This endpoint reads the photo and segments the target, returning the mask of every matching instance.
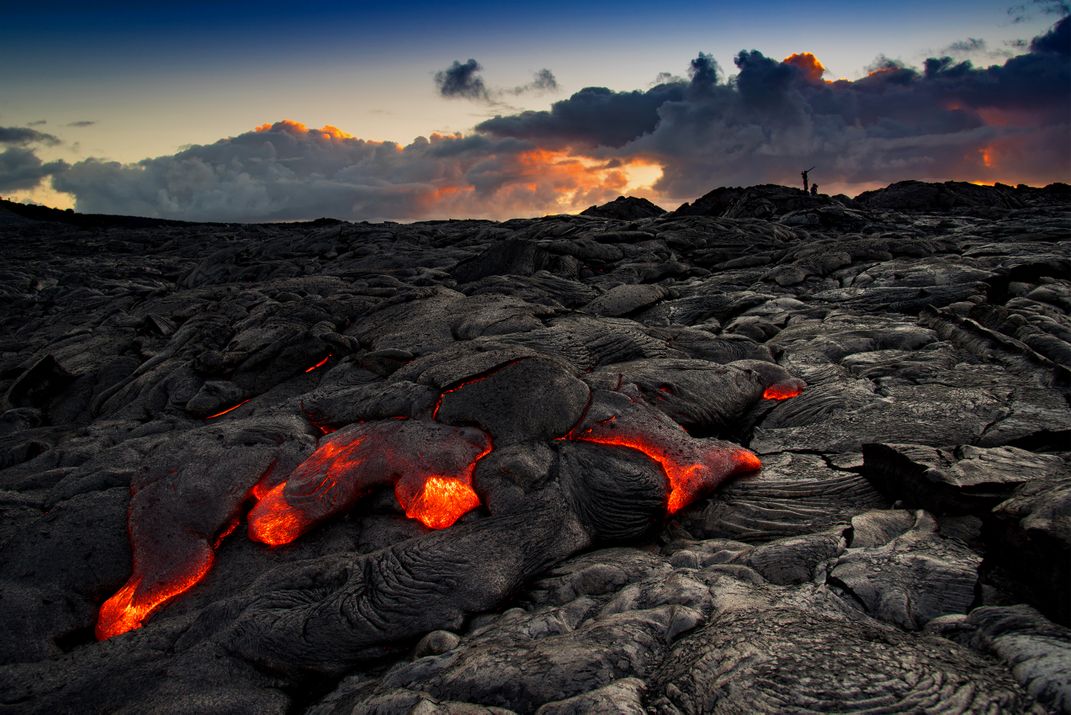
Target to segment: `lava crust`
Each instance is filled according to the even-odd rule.
[[[1071,209],[1068,190],[903,183],[849,200],[771,186],[717,190],[673,212],[626,198],[575,216],[489,221],[208,225],[127,221],[53,222],[5,203],[0,360],[0,712],[194,712],[263,713],[848,711],[1071,711],[1067,662],[1071,655]]]

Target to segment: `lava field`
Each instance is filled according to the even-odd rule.
[[[714,191],[672,212],[626,197],[578,214],[494,222],[206,224],[68,213],[0,204],[0,713],[418,713],[1071,712],[1071,189],[903,182],[849,199],[771,185]]]

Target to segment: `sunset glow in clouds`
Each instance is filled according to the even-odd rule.
[[[866,67],[832,69],[821,53],[795,48],[778,61],[755,49],[736,52],[731,74],[710,54],[700,52],[684,67],[686,76],[664,74],[653,84],[638,78],[632,90],[588,85],[547,104],[567,84],[566,67],[530,70],[526,79],[495,84],[492,64],[465,58],[429,64],[419,80],[427,93],[426,121],[434,127],[440,111],[454,117],[460,108],[476,119],[463,131],[432,131],[405,144],[372,140],[337,119],[316,129],[305,117],[319,113],[314,107],[248,122],[243,133],[140,161],[120,162],[61,153],[68,141],[47,130],[50,125],[0,128],[0,194],[68,199],[79,211],[225,221],[301,220],[325,216],[349,219],[501,218],[575,212],[623,194],[643,196],[670,209],[717,186],[774,183],[796,185],[801,169],[816,166],[812,177],[825,193],[851,193],[905,179],[1044,184],[1071,179],[1071,43],[1068,18],[1049,18],[1042,33],[976,60],[962,59],[954,43],[912,66],[880,56]],[[552,65],[556,53],[547,51],[539,62]],[[985,47],[979,39],[963,46]]]
[[[518,214],[574,212],[652,183],[660,176],[660,166],[640,157],[604,158],[576,153],[567,148],[540,148],[530,142],[472,136],[433,134],[407,145],[358,139],[331,125],[313,130],[294,120],[258,125],[253,131],[209,145],[192,147],[176,155],[148,160],[130,165],[90,160],[71,166],[55,185],[79,197],[79,210],[114,213],[118,202],[126,208],[122,213],[175,216],[196,220],[297,219],[326,215],[378,219],[407,219],[485,216],[504,218]]]

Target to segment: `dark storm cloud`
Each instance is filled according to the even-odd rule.
[[[34,188],[46,177],[63,171],[67,165],[61,161],[45,163],[40,160],[32,150],[18,147],[11,147],[0,154],[0,191],[7,192]]]
[[[530,93],[539,93],[554,92],[558,90],[559,86],[556,78],[550,70],[545,68],[539,70],[535,73],[532,81],[524,85],[521,85],[505,91],[513,95],[518,95]]]
[[[534,73],[532,81],[512,88],[489,88],[480,75],[483,69],[482,64],[471,58],[463,63],[456,60],[446,69],[436,72],[434,80],[441,96],[449,98],[461,98],[493,104],[500,104],[499,100],[506,96],[518,96],[526,94],[540,94],[557,91],[559,87],[556,77],[549,69],[543,68]]]
[[[1031,18],[1036,14],[1063,16],[1071,14],[1071,0],[1031,0],[1030,2],[1017,4],[1008,9],[1008,13],[1012,18],[1012,22],[1021,23]]]
[[[0,127],[0,144],[24,146],[31,144],[41,144],[51,146],[59,145],[60,140],[53,135],[29,128],[21,127]]]
[[[65,126],[69,127],[80,128],[92,126],[98,123],[94,120],[78,120],[70,122]]]
[[[1030,48],[1033,53],[1052,54],[1067,57],[1071,54],[1071,18],[1065,16],[1056,24],[1051,32],[1038,37],[1031,43]]]
[[[985,40],[978,38],[967,38],[967,39],[954,42],[947,46],[943,51],[946,54],[966,54],[986,51],[987,47]]]
[[[648,85],[651,87],[663,84],[682,83],[686,81],[685,79],[670,72],[659,72],[656,76],[654,81]]]
[[[711,55],[700,52],[697,57],[690,62],[689,71],[689,76],[691,80],[691,87],[693,91],[702,93],[709,92],[719,82],[720,69],[717,63]]]
[[[190,147],[178,153],[128,164],[92,159],[76,163],[53,177],[54,188],[74,194],[79,211],[143,215],[198,220],[289,220],[329,216],[366,219],[409,219],[452,216],[506,216],[560,211],[561,190],[570,190],[584,206],[614,198],[622,186],[604,186],[588,170],[567,162],[559,166],[530,142],[484,135],[419,138],[407,146],[366,141],[348,136],[334,128],[310,129],[295,122],[283,121],[208,145]]]
[[[828,82],[799,63],[779,61],[752,50],[739,52],[735,60],[739,73],[726,84],[704,83],[705,92],[689,91],[699,77],[707,76],[704,54],[693,60],[690,85],[675,81],[646,92],[615,92],[602,88],[589,88],[553,105],[549,112],[529,112],[485,121],[477,129],[495,136],[522,137],[553,146],[565,145],[600,156],[643,157],[664,166],[664,174],[656,188],[671,196],[685,198],[698,195],[717,185],[792,181],[802,168],[818,164],[820,180],[844,184],[885,183],[906,178],[983,178],[994,175],[1069,179],[1071,97],[1066,89],[1071,85],[1067,48],[1068,18],[1063,18],[1047,33],[1033,41],[1028,52],[986,69],[946,57],[929,59],[921,72],[880,56],[861,80]]]
[[[865,67],[866,71],[871,74],[889,72],[902,72],[906,69],[904,63],[898,60],[890,58],[880,53],[872,62]],[[906,74],[899,74],[901,78],[912,75],[914,71],[908,70]]]
[[[483,67],[474,59],[470,59],[463,63],[455,60],[450,67],[437,72],[434,77],[435,83],[442,97],[482,100],[488,100],[490,96],[482,78],[479,74]]]
[[[544,91],[555,91],[559,89],[557,81],[554,75],[549,69],[544,68],[537,71],[533,81],[530,85],[533,89]]]
[[[658,123],[658,109],[667,102],[683,100],[686,87],[681,84],[657,85],[647,91],[616,92],[602,87],[584,88],[567,99],[553,103],[549,111],[526,111],[515,115],[495,117],[478,125],[476,129],[498,136],[536,140],[555,146],[576,143],[589,146],[619,147],[640,135],[653,130]]]

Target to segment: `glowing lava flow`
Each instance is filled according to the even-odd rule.
[[[214,537],[207,531],[192,525],[168,509],[159,510],[160,481],[134,491],[128,518],[128,528],[133,555],[132,572],[125,584],[100,606],[95,633],[98,640],[104,640],[141,627],[144,621],[167,602],[194,587],[208,574],[214,562],[216,549],[239,526],[242,495],[235,496],[233,504],[234,511],[220,523]],[[266,482],[275,469],[275,460],[271,460],[257,484]]]
[[[192,570],[180,579],[164,581],[153,586],[145,586],[142,576],[132,576],[125,585],[101,606],[95,631],[97,640],[104,640],[141,627],[144,621],[148,617],[167,601],[188,590],[202,580],[210,570],[214,560],[214,553],[209,549],[204,552],[200,561],[192,566]],[[138,570],[135,566],[135,575]]]
[[[403,505],[407,517],[421,521],[426,526],[433,529],[440,529],[450,527],[462,516],[480,505],[479,499],[471,486],[460,479],[433,475],[425,480],[421,490],[415,497],[411,498],[403,494],[400,488],[396,487],[395,493],[399,504]]]
[[[637,435],[608,435],[583,434],[569,438],[578,441],[623,447],[639,451],[660,465],[666,476],[670,486],[667,507],[669,513],[675,513],[692,502],[697,497],[715,486],[711,482],[712,472],[723,471],[724,478],[756,471],[762,467],[761,462],[755,454],[743,448],[738,448],[729,455],[730,465],[719,465],[721,470],[713,469],[712,456],[706,456],[704,460],[691,463],[676,460],[658,445]]]
[[[633,403],[624,407],[618,414],[593,422],[589,421],[587,427],[577,432],[571,432],[561,439],[611,446],[623,447],[641,452],[660,466],[666,477],[670,488],[666,508],[669,513],[675,513],[732,476],[758,471],[762,466],[759,458],[751,451],[729,442],[693,438],[680,426],[652,408],[641,403]]]
[[[229,413],[237,409],[247,403],[250,402],[251,398],[248,398],[234,405],[219,412],[207,416],[205,419],[212,419],[220,417]]]
[[[437,420],[444,400],[449,395],[457,392],[469,385],[480,382],[487,379],[502,370],[518,363],[525,358],[516,358],[491,368],[483,372],[465,379],[452,387],[442,390],[434,406],[432,413],[432,419]]]
[[[475,466],[492,448],[490,437],[477,430],[414,420],[391,420],[383,422],[355,425],[331,434],[314,453],[294,470],[286,481],[267,492],[251,511],[249,517],[249,535],[251,539],[274,546],[290,543],[318,523],[350,508],[373,487],[394,485],[396,498],[409,517],[417,519],[431,528],[445,528],[481,503],[470,485]]]
[[[135,545],[132,574],[125,584],[101,606],[95,631],[97,640],[104,640],[141,627],[146,619],[167,602],[192,588],[208,574],[214,562],[214,548],[205,539],[195,538],[194,543],[188,544],[187,548],[161,555],[153,552],[145,553]],[[226,525],[213,542],[217,545],[235,528],[236,520]],[[164,544],[176,541],[164,534],[161,539]],[[157,557],[147,560],[146,556]]]
[[[333,356],[333,354],[329,354],[321,360],[315,364],[305,369],[304,373],[310,373],[316,370],[326,364]]]
[[[312,525],[313,520],[305,517],[305,511],[292,505],[291,501],[297,503],[303,498],[330,499],[333,491],[349,470],[357,468],[364,460],[363,456],[358,456],[358,451],[365,438],[360,436],[345,444],[340,441],[327,441],[296,469],[287,480],[270,489],[258,502],[249,515],[249,535],[252,539],[273,546],[283,545],[293,541]],[[291,500],[287,500],[284,490],[291,480],[295,485],[291,490]]]
[[[801,394],[803,390],[799,386],[773,385],[766,388],[762,396],[763,399],[772,400],[782,400],[794,398]]]
[[[463,515],[480,506],[479,498],[470,485],[477,463],[494,449],[489,439],[486,448],[474,458],[459,476],[431,475],[414,479],[403,476],[395,486],[395,497],[407,517],[421,521],[426,527],[440,529],[450,527]]]
[[[302,522],[301,513],[290,506],[282,493],[286,485],[284,482],[271,489],[259,503],[254,507],[254,511],[250,513],[248,532],[250,538],[270,546],[278,546],[293,542],[309,525]]]

